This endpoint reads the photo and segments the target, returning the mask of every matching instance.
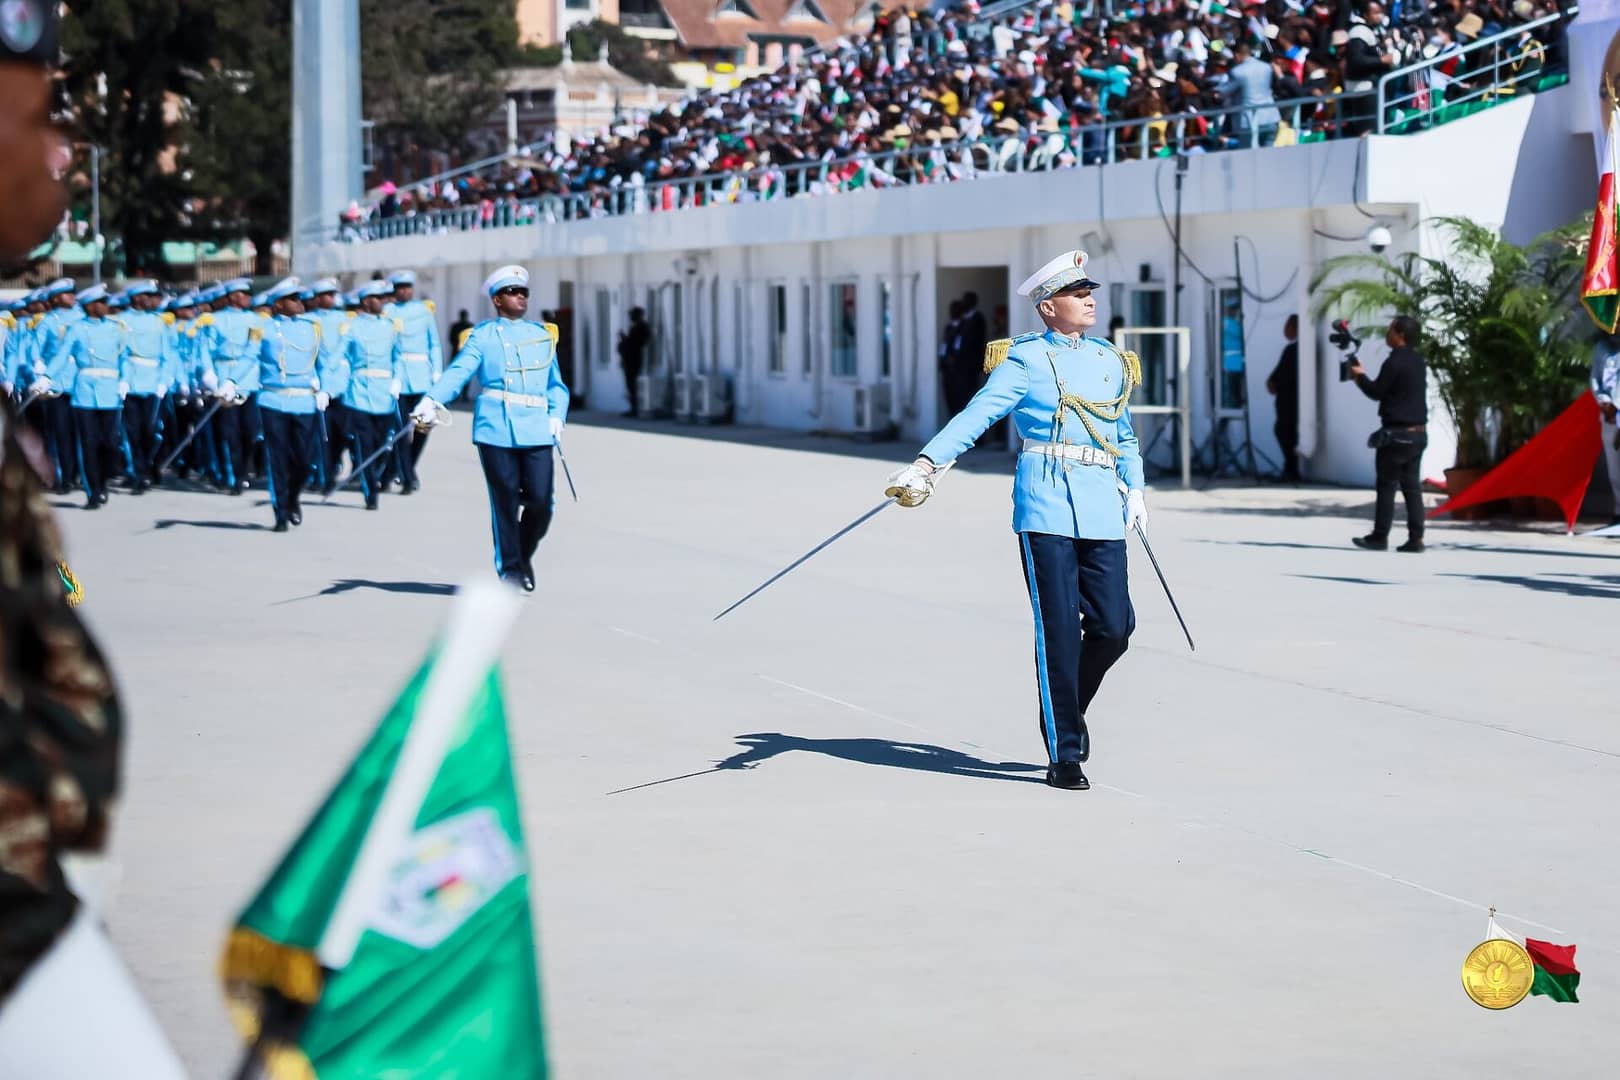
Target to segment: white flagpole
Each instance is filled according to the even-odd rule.
[[[422,692],[398,759],[315,955],[324,968],[340,970],[351,960],[362,933],[374,915],[389,874],[411,834],[421,804],[437,775],[454,733],[464,717],[470,698],[491,670],[520,607],[520,599],[512,588],[486,581],[463,585],[452,609],[443,641]]]

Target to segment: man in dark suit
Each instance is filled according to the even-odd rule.
[[[1290,315],[1285,324],[1284,332],[1287,343],[1276,366],[1267,378],[1266,387],[1276,398],[1276,417],[1274,430],[1283,458],[1281,480],[1285,483],[1298,483],[1300,479],[1297,451],[1299,406],[1298,399],[1298,315]]]

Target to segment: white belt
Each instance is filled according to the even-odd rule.
[[[132,355],[127,358],[132,364],[145,367],[158,367],[158,360]]]
[[[316,392],[309,388],[287,387],[279,388],[267,388],[262,392],[298,396],[310,396]]]
[[[86,376],[116,378],[120,374],[116,369],[93,367],[85,367],[78,370],[78,374]]]
[[[512,404],[518,404],[541,408],[548,408],[548,401],[544,396],[524,394],[496,389],[488,389],[483,391],[481,396],[488,396]]]
[[[1022,451],[1026,453],[1039,453],[1050,457],[1059,458],[1080,464],[1113,467],[1116,460],[1114,455],[1097,446],[1050,442],[1045,440],[1027,438],[1023,440]]]
[[[426,362],[430,359],[427,353],[402,353],[400,355],[402,359],[408,362]]]
[[[353,375],[374,378],[391,378],[394,373],[391,369],[369,368],[363,368],[353,372]]]

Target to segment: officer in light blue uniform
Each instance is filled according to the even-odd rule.
[[[68,329],[84,317],[72,279],[62,278],[42,287],[46,311],[34,327],[33,366],[37,374],[44,375],[51,371]],[[47,449],[56,467],[55,494],[67,494],[82,478],[75,427],[75,415],[69,396],[64,392],[41,401],[37,407],[43,410],[47,435]]]
[[[106,482],[110,474],[121,470],[123,445],[120,418],[123,390],[121,373],[128,348],[128,331],[122,323],[108,316],[109,296],[106,285],[95,285],[76,295],[85,315],[69,326],[54,354],[46,378],[64,390],[72,406],[78,442],[78,457],[89,509],[96,509],[108,501]]]
[[[401,324],[383,313],[391,288],[385,280],[370,281],[356,292],[361,312],[346,323],[341,333],[339,352],[346,369],[344,422],[356,464],[383,447],[398,422],[398,398],[401,382]],[[386,464],[380,459],[364,469],[359,481],[368,510],[377,510]]]
[[[1142,460],[1128,407],[1130,392],[1141,382],[1137,358],[1086,332],[1098,321],[1093,290],[1101,287],[1087,275],[1084,252],[1071,251],[1052,260],[1024,282],[1017,291],[1032,300],[1047,330],[989,344],[986,355],[987,382],[968,404],[923,449],[916,461],[891,477],[887,492],[906,506],[920,505],[931,493],[937,468],[957,459],[994,423],[1011,413],[1022,441],[1013,490],[1013,517],[1034,618],[1041,729],[1049,757],[1047,783],[1066,790],[1090,787],[1080,764],[1090,756],[1086,713],[1107,671],[1124,653],[1135,622],[1128,590],[1125,537],[1128,527],[1146,527]]]
[[[241,277],[224,283],[223,306],[213,313],[208,330],[206,345],[225,405],[212,420],[226,486],[235,495],[249,487],[259,429],[257,395],[260,385],[260,367],[253,337],[255,330],[261,331],[265,320],[252,310],[251,280]]]
[[[159,313],[160,295],[156,282],[137,280],[123,290],[131,308],[117,319],[125,326],[127,346],[120,365],[122,390],[124,395],[123,420],[131,458],[134,492],[140,494],[159,479],[156,475],[157,453],[164,433],[159,413],[164,399],[170,391],[175,371],[166,349],[172,320]]]
[[[566,421],[570,395],[556,364],[557,327],[528,321],[529,274],[521,265],[498,269],[483,285],[499,316],[476,325],[468,334],[455,359],[411,414],[418,423],[432,425],[474,374],[482,388],[475,405],[473,435],[489,490],[496,568],[502,579],[532,593],[535,587],[532,555],[549,528],[553,507],[553,446]]]
[[[342,327],[348,323],[347,315],[336,305],[341,290],[334,279],[322,278],[307,286],[301,294],[307,316],[320,325],[328,364],[322,371],[322,388],[328,396],[330,404],[319,417],[319,445],[313,467],[313,485],[326,495],[335,490],[338,465],[346,437],[341,425],[341,396],[347,385],[347,364],[341,353]]]
[[[263,426],[269,494],[274,515],[273,531],[282,532],[302,523],[300,499],[318,448],[317,417],[330,403],[322,388],[320,375],[327,362],[321,326],[304,312],[300,281],[295,276],[279,282],[264,294],[274,316],[252,334],[260,373],[259,404]]]
[[[415,299],[416,274],[407,270],[391,274],[388,280],[393,289],[393,301],[385,307],[384,315],[396,319],[401,325],[401,352],[402,362],[400,405],[403,416],[415,409],[422,397],[443,373],[443,353],[433,301]],[[399,444],[389,479],[398,478],[401,483],[401,494],[408,494],[420,487],[415,467],[425,448],[429,432],[420,429],[413,436]]]

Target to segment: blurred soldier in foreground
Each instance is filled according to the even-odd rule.
[[[78,588],[61,557],[61,543],[39,477],[47,468],[38,439],[21,429],[9,404],[0,402],[0,679],[0,1076],[47,1080],[132,1076],[162,1080],[185,1076],[182,1067],[86,904],[98,904],[97,865],[107,841],[110,805],[118,789],[121,713],[109,668],[68,602]],[[55,6],[40,0],[8,0],[0,6],[0,262],[21,257],[46,237],[61,213],[62,197],[50,165],[60,161],[61,142],[47,125],[45,68],[56,55]]]

